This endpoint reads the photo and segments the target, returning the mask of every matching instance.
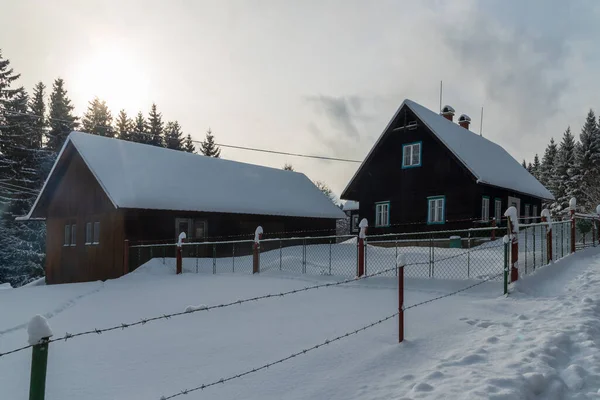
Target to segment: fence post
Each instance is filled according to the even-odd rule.
[[[125,275],[130,272],[129,271],[129,247],[130,247],[128,238],[127,240],[126,238],[124,241],[123,261],[123,275]]]
[[[571,253],[575,253],[576,249],[575,240],[576,242],[575,227],[575,216],[576,202],[576,198],[574,197],[570,199],[569,204],[571,220],[571,231],[570,235],[571,241]]]
[[[254,241],[253,248],[253,274],[261,272],[260,271],[260,241],[262,237],[263,232],[263,228],[260,226],[258,226],[255,231]]]
[[[359,226],[360,230],[358,240],[358,249],[357,272],[357,276],[360,277],[364,275],[365,267],[365,253],[364,242],[366,237],[366,233],[368,225],[368,222],[366,218],[364,218],[360,221]]]
[[[404,280],[404,268],[406,264],[404,255],[400,254],[397,259],[398,292],[398,327],[399,343],[403,342],[404,338]]]
[[[544,208],[541,213],[542,222],[544,222],[548,224],[546,232],[546,246],[547,264],[550,264],[553,260],[552,236],[552,222],[550,213],[549,209]]]
[[[279,245],[280,243],[279,250],[279,269],[281,272],[282,268],[282,240],[279,240]]]
[[[45,390],[49,342],[49,338],[53,335],[46,319],[43,316],[37,315],[30,320],[28,327],[29,343],[32,347],[32,356],[30,382],[29,400],[44,400],[45,396]]]
[[[536,232],[536,228],[534,225],[533,230],[533,269],[535,272],[536,264],[536,237],[535,230]]]
[[[497,225],[496,218],[495,216],[492,220],[492,228],[491,239],[493,242],[496,238],[496,229]]]
[[[329,244],[329,275],[333,274],[332,273],[332,240],[330,237]]]
[[[213,244],[213,274],[216,274],[216,244]]]
[[[503,239],[504,247],[504,269],[503,267],[504,273],[503,275],[504,279],[503,278],[504,285],[504,295],[508,295],[508,282],[509,262],[508,258],[509,250],[509,246],[510,240],[508,235],[505,235]]]
[[[176,274],[182,274],[182,244],[186,237],[186,233],[185,232],[181,232],[178,239],[176,252]]]
[[[597,231],[598,245],[600,245],[600,206],[599,204],[596,208],[596,212],[598,215],[598,224]]]
[[[514,282],[518,280],[518,236],[519,232],[518,213],[515,207],[511,206],[505,213],[508,218],[508,228],[511,240],[511,282]]]

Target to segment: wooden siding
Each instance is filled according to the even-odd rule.
[[[115,208],[93,175],[77,152],[69,149],[54,176],[50,183],[52,192],[48,199],[47,218],[47,243],[46,274],[48,283],[58,283],[88,281],[110,279],[122,275],[123,265],[124,222],[123,213]],[[85,245],[86,230],[85,226],[87,222],[100,222],[100,237],[99,244]],[[64,246],[64,232],[67,225],[76,224],[76,246]]]
[[[451,221],[481,218],[482,196],[490,196],[490,217],[494,216],[494,198],[502,198],[503,213],[510,195],[521,199],[521,216],[523,213],[525,204],[537,205],[541,212],[541,200],[509,190],[478,184],[474,177],[454,155],[407,107],[403,107],[385,135],[347,192],[345,198],[360,202],[359,216],[369,221],[369,233],[382,233],[450,229],[463,229],[481,225],[470,221],[436,225],[428,225],[428,197],[445,196],[445,219]],[[402,146],[421,141],[421,166],[402,169]],[[375,211],[377,202],[390,202],[390,227],[375,227]],[[416,122],[416,129],[405,129],[394,131],[395,129]]]

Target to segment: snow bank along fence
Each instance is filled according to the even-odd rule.
[[[398,343],[404,342],[404,312],[408,310],[458,294],[496,278],[500,275],[490,276],[478,282],[446,294],[406,306],[404,304],[404,282],[405,268],[411,265],[406,262],[404,255],[400,255],[394,267],[335,282],[323,283],[292,290],[286,292],[274,293],[248,298],[215,305],[188,306],[182,311],[146,318],[133,322],[125,323],[103,328],[96,328],[76,333],[66,333],[61,337],[55,337],[46,319],[38,314],[30,322],[28,328],[28,345],[5,352],[0,352],[0,361],[7,355],[14,354],[32,348],[31,376],[30,381],[30,400],[45,400],[46,375],[50,344],[56,342],[65,342],[78,337],[90,335],[99,335],[106,332],[119,331],[134,327],[145,326],[149,323],[159,320],[170,320],[174,317],[191,315],[195,313],[231,307],[245,303],[277,298],[318,289],[342,285],[378,276],[382,276],[394,271],[398,284],[398,310],[393,313],[361,327],[332,338],[327,339],[313,346],[295,352],[287,356],[224,378],[179,391],[168,396],[162,396],[159,400],[167,400],[228,382],[269,368],[362,332],[394,318],[398,317]],[[258,248],[261,229],[257,229],[256,248]],[[508,245],[504,244],[506,250]],[[181,239],[178,244],[181,245]]]

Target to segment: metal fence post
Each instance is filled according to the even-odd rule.
[[[129,240],[125,238],[124,242],[123,261],[123,275],[125,275],[130,272],[129,271]]]
[[[332,275],[332,240],[330,237],[329,244],[329,275]]]
[[[509,244],[510,240],[507,234],[503,239],[504,245],[504,295],[508,295],[508,282],[509,262]]]
[[[279,264],[279,269],[281,272],[282,268],[282,240],[279,240],[279,245],[280,243],[279,250],[279,257],[280,255]]]
[[[470,276],[470,266],[471,240],[471,233],[469,230],[468,235],[468,242],[467,261],[467,278],[471,277]]]
[[[570,238],[571,242],[570,247],[571,253],[575,253],[576,249],[576,233],[575,216],[576,200],[573,196],[573,198],[571,198],[569,203],[570,209],[571,222],[570,227],[571,227]]]
[[[253,274],[261,272],[260,271],[260,241],[262,237],[263,232],[263,228],[260,226],[258,226],[255,231],[255,234],[253,246]]]
[[[200,245],[196,244],[195,249],[196,267],[196,272],[198,275],[199,271],[199,246]]]
[[[235,243],[233,243],[232,248],[232,273],[235,273]]]
[[[536,227],[534,225],[533,230],[533,271],[535,271],[536,263],[536,249],[537,251],[536,244],[536,238],[535,231]]]
[[[406,263],[403,254],[397,259],[397,264],[398,288],[398,327],[399,343],[403,342],[404,338],[404,305],[403,307],[404,299],[404,269]]]
[[[524,267],[525,275],[527,275],[527,270],[528,262],[527,264],[528,258],[528,228],[525,228],[524,230],[525,242],[525,258]]]
[[[431,275],[432,279],[434,277],[435,269],[435,250],[433,234],[432,233],[431,248],[431,257],[432,261],[431,266]]]
[[[363,218],[359,224],[360,232],[359,230],[358,243],[357,266],[357,276],[363,276],[365,273],[365,260],[366,256],[365,252],[366,244],[365,246],[366,233],[368,225],[368,222],[366,218]]]
[[[49,349],[48,338],[44,338],[41,343],[37,344],[32,347],[32,361],[31,366],[30,389],[29,400],[44,400],[45,396],[45,388],[47,367],[48,351]]]
[[[306,243],[306,239],[303,239],[302,254],[302,273],[305,274],[306,272],[307,260]]]
[[[213,274],[216,274],[216,244],[213,244]]]

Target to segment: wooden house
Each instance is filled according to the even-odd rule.
[[[180,232],[185,232],[190,241],[203,241],[215,237],[250,237],[260,224],[266,232],[278,232],[335,229],[337,219],[344,218],[344,213],[336,206],[303,174],[294,172],[220,159],[73,131],[66,141],[40,193],[28,215],[21,219],[45,219],[47,232],[46,251],[46,279],[48,283],[59,283],[110,279],[125,275],[124,251],[125,241],[165,241],[174,244]]]
[[[340,198],[359,202],[359,218],[368,218],[370,233],[388,233],[424,230],[469,228],[488,224],[493,217],[499,221],[505,210],[512,205],[516,206],[522,218],[540,216],[542,200],[553,200],[552,194],[516,160],[499,145],[469,130],[470,118],[464,114],[460,116],[458,124],[453,121],[454,111],[450,106],[444,107],[441,115],[407,99],[401,105],[343,192]]]

